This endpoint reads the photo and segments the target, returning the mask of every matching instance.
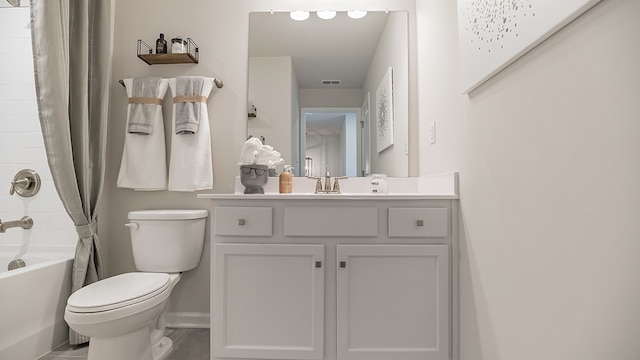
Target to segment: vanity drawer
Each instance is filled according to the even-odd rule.
[[[216,207],[214,217],[213,234],[221,236],[272,236],[273,232],[272,228],[273,220],[273,209],[270,207]]]
[[[362,207],[287,207],[284,210],[284,235],[287,236],[316,237],[320,236],[325,237],[374,237],[378,235],[378,223],[377,208]]]
[[[388,218],[389,226],[389,237],[446,237],[449,235],[448,230],[449,225],[448,218],[448,208],[389,208]]]

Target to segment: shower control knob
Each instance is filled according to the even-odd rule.
[[[23,197],[31,197],[38,193],[41,185],[41,181],[40,177],[34,170],[28,169],[23,169],[18,172],[11,183],[10,192],[9,190],[10,195],[16,194]]]
[[[15,192],[16,185],[17,186],[24,189],[28,189],[31,185],[31,181],[27,178],[22,178],[24,179],[15,180],[11,182],[10,193],[12,196]]]

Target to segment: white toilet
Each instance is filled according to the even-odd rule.
[[[164,336],[166,307],[169,297],[174,286],[180,279],[182,272],[193,269],[199,264],[203,248],[207,210],[147,210],[129,212],[126,226],[130,228],[133,255],[136,267],[140,272],[127,273],[104,279],[80,289],[71,295],[68,299],[64,317],[69,326],[78,333],[90,338],[88,360],[163,360],[172,348],[172,341]]]

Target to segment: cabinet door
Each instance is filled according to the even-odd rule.
[[[276,359],[323,359],[324,307],[324,245],[237,244],[214,244],[214,286],[212,327],[214,331],[214,357],[231,358]]]
[[[338,245],[337,250],[337,354],[339,360],[387,360],[448,359],[450,352],[450,314],[449,303],[450,297],[448,249],[447,245]]]

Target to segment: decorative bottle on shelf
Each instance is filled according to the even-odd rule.
[[[292,166],[290,165],[285,165],[284,170],[280,173],[279,178],[279,193],[292,193],[293,181]]]
[[[166,54],[167,52],[167,42],[164,37],[164,33],[160,33],[159,37],[156,42],[156,54]]]

